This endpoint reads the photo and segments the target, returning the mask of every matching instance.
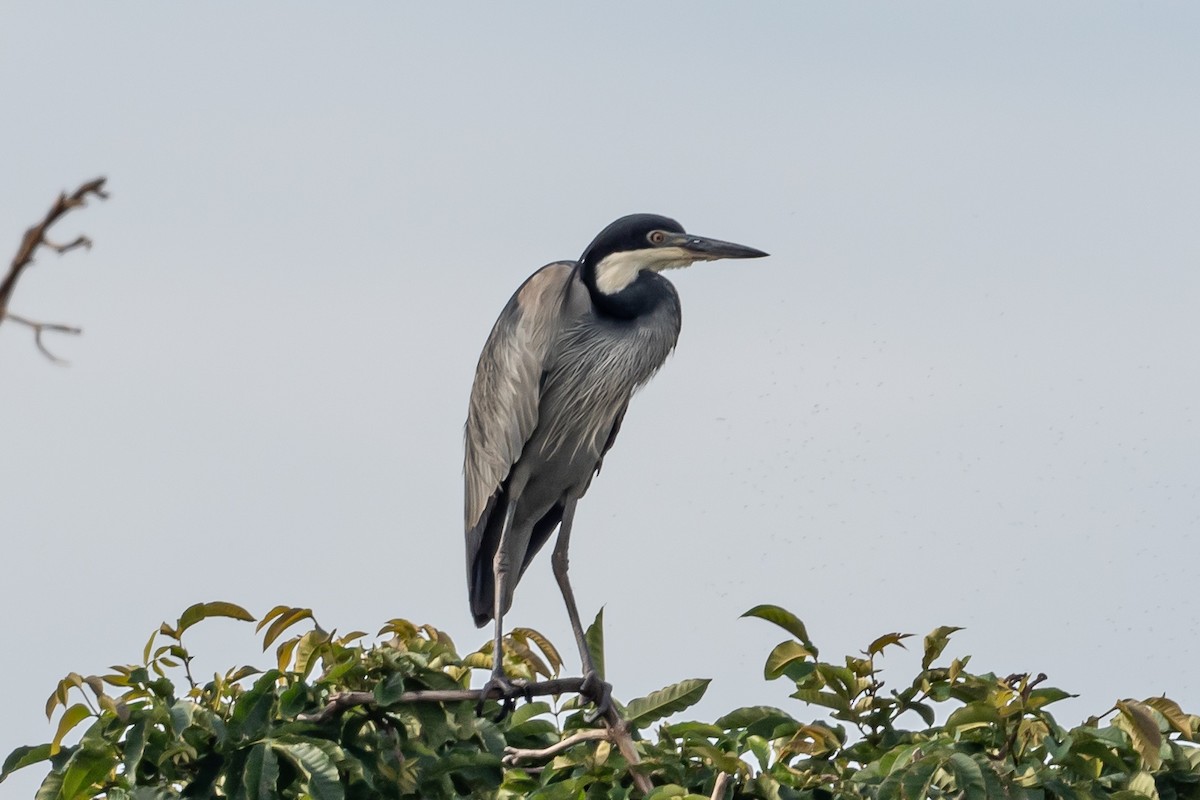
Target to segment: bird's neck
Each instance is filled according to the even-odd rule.
[[[666,279],[650,271],[640,271],[635,279],[619,290],[607,292],[598,287],[596,266],[585,258],[579,265],[581,278],[597,311],[603,315],[620,319],[631,319],[653,312],[658,306],[669,290],[665,285]]]

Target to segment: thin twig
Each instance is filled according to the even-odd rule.
[[[604,728],[600,729],[588,729],[580,731],[555,744],[543,749],[526,749],[509,747],[505,748],[505,755],[502,760],[505,765],[514,766],[524,761],[549,759],[584,741],[607,740],[612,741],[611,729]]]
[[[44,331],[52,331],[79,334],[81,330],[70,326],[47,323],[39,323],[8,313],[8,306],[17,282],[25,268],[31,264],[38,249],[44,247],[60,254],[79,248],[90,248],[93,242],[86,236],[80,235],[66,244],[58,244],[47,239],[47,232],[57,221],[74,208],[82,207],[91,194],[103,200],[109,196],[104,187],[106,179],[102,177],[81,184],[72,194],[61,193],[43,219],[26,230],[19,247],[0,286],[0,321],[11,319],[32,328],[34,332],[36,345],[45,356],[56,363],[65,363],[46,348],[41,338]]]
[[[731,778],[731,774],[724,772],[720,772],[715,781],[713,790],[711,794],[710,800],[723,800],[724,794],[728,783]]]
[[[66,365],[68,361],[53,354],[44,344],[42,338],[42,333],[47,330],[74,335],[82,334],[82,328],[54,323],[39,323],[9,312],[4,317],[13,322],[28,326],[34,331],[35,343],[41,353],[50,360],[55,363]]]

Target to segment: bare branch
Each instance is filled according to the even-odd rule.
[[[25,325],[33,329],[35,338],[35,343],[41,353],[52,362],[63,365],[70,364],[66,360],[56,356],[43,344],[42,333],[48,330],[77,336],[83,332],[81,328],[61,324],[36,322],[9,312],[5,318],[17,323]]]
[[[351,708],[361,706],[376,706],[375,694],[368,692],[340,692],[331,696],[325,708],[315,714],[298,715],[297,720],[306,722],[323,723],[337,718]],[[564,678],[540,682],[517,685],[511,695],[496,697],[494,692],[487,699],[517,699],[524,697],[555,695],[579,692],[583,682],[582,678]],[[416,690],[402,693],[396,701],[397,704],[424,702],[447,702],[478,701],[482,699],[480,689],[459,689],[455,690]]]
[[[715,781],[713,790],[711,794],[711,800],[723,800],[727,784],[731,778],[730,773],[720,772]]]
[[[42,245],[55,251],[59,254],[62,254],[77,248],[91,249],[93,243],[90,237],[81,234],[70,242],[61,245],[51,241],[43,237]]]
[[[555,744],[543,749],[526,749],[509,747],[505,748],[505,755],[502,760],[504,764],[511,766],[519,765],[521,761],[538,760],[545,760],[553,757],[584,741],[605,740],[612,741],[612,729],[604,728],[602,729],[588,729],[580,731]]]
[[[65,363],[46,348],[41,338],[43,331],[49,330],[77,334],[81,332],[78,328],[50,323],[39,323],[8,313],[8,306],[17,282],[22,273],[33,261],[38,249],[44,247],[60,254],[79,248],[91,248],[92,240],[82,234],[66,244],[57,244],[47,239],[47,232],[55,223],[71,210],[85,205],[88,197],[93,195],[101,199],[107,199],[109,195],[104,188],[105,178],[101,177],[84,183],[69,195],[61,193],[42,220],[26,230],[19,247],[0,286],[0,321],[11,319],[33,328],[38,349],[49,359],[57,363]]]

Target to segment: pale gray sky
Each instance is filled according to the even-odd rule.
[[[1084,694],[1058,715],[1069,724],[1121,697],[1166,692],[1194,712],[1199,706],[1196,582],[1200,550],[1200,412],[1196,307],[1200,292],[1200,7],[1188,3],[534,4],[49,4],[20,1],[0,11],[0,97],[7,112],[0,200],[0,252],[9,253],[59,189],[106,174],[114,197],[66,220],[97,240],[92,253],[42,259],[17,288],[14,312],[84,326],[82,339],[52,341],[71,368],[44,362],[21,327],[0,326],[0,410],[7,422],[0,462],[5,568],[0,684],[11,688],[0,728],[0,750],[50,738],[41,703],[61,675],[135,660],[149,631],[193,602],[224,598],[261,613],[277,601],[313,607],[326,627],[374,629],[393,615],[440,625],[468,650],[488,638],[470,624],[464,585],[461,524],[461,427],[478,349],[509,294],[541,263],[574,256],[613,218],[636,210],[669,214],[693,231],[764,248],[771,259],[701,265],[673,276],[684,303],[684,329],[676,356],[634,403],[606,468],[580,507],[573,544],[574,584],[586,617],[607,605],[610,677],[623,700],[689,676],[715,678],[697,717],[760,701],[795,708],[784,686],[762,683],[761,662],[782,633],[737,615],[763,601],[796,611],[828,657],[855,650],[890,629],[923,634],[940,623],[967,626],[950,647],[984,670],[1049,672],[1052,683]],[[570,652],[569,628],[544,556],[523,580],[510,621],[542,630]],[[257,659],[249,628],[227,623],[194,630],[202,670]],[[0,793],[28,797],[34,780],[25,775]],[[913,659],[889,656],[899,679]]]

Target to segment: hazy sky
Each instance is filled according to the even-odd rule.
[[[14,313],[84,326],[83,338],[51,341],[72,367],[46,363],[23,328],[0,325],[0,510],[4,547],[1,752],[52,736],[40,708],[59,676],[135,661],[150,630],[197,600],[229,599],[260,613],[279,602],[313,607],[325,627],[373,629],[395,615],[443,626],[466,651],[488,639],[468,615],[462,553],[461,429],[476,358],[497,313],[527,274],[552,259],[573,258],[612,218],[638,210],[669,214],[693,231],[769,250],[769,260],[705,264],[671,275],[683,297],[684,329],[676,355],[633,403],[616,447],[579,510],[573,538],[573,581],[585,618],[606,605],[609,676],[622,700],[689,676],[715,678],[697,717],[763,702],[810,714],[761,676],[761,663],[783,632],[737,615],[759,602],[778,602],[800,615],[827,657],[855,651],[886,631],[965,625],[949,648],[984,671],[1047,671],[1051,683],[1082,694],[1058,714],[1069,725],[1123,697],[1164,693],[1199,710],[1197,575],[1200,558],[1200,389],[1197,302],[1200,297],[1200,7],[1190,3],[526,4],[51,4],[9,0],[0,13],[0,97],[7,112],[0,186],[0,253],[10,253],[60,189],[106,174],[113,197],[67,219],[59,238],[87,231],[95,250],[41,260],[16,289]],[[573,647],[546,555],[522,581],[510,619]],[[216,623],[193,631],[202,673],[249,660],[263,664],[249,626]],[[914,657],[887,656],[891,684],[910,674]],[[6,782],[0,795],[30,796],[35,775]]]

